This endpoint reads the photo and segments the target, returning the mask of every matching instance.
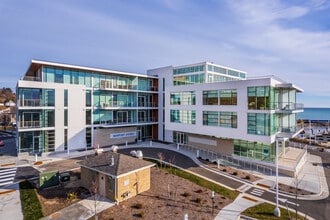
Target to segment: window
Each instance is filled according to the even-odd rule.
[[[190,91],[186,92],[175,92],[171,93],[170,97],[171,103],[171,105],[195,105],[196,103],[196,96],[194,91]]]
[[[87,90],[85,95],[86,97],[85,96],[86,100],[86,107],[90,107],[91,105],[91,91],[89,90]]]
[[[66,88],[64,91],[64,107],[68,107],[68,91]]]
[[[226,90],[220,90],[220,105],[237,105],[237,90],[235,89],[230,89]]]
[[[68,148],[68,129],[64,129],[64,150],[67,150]]]
[[[214,126],[219,126],[219,112],[213,111],[203,111],[203,125]]]
[[[64,109],[64,126],[68,126],[68,109]]]
[[[170,115],[171,122],[177,123],[190,124],[196,124],[196,114],[195,110],[172,110],[170,111],[171,117]]]
[[[266,110],[270,109],[270,87],[268,86],[261,86],[257,87],[248,87],[248,109],[261,110]]]
[[[220,126],[222,127],[237,128],[237,113],[235,112],[220,112]]]
[[[219,103],[218,94],[218,90],[210,90],[208,91],[203,91],[203,105],[218,105]]]
[[[252,113],[248,113],[248,132],[249,134],[264,135],[270,135],[271,131],[270,122],[270,114],[264,114]]]

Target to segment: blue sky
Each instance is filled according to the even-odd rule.
[[[139,73],[145,73],[147,69],[171,65],[181,65],[204,61],[208,61],[246,71],[249,77],[264,75],[275,75],[304,89],[304,93],[298,95],[298,102],[302,102],[307,107],[330,107],[330,2],[319,0],[293,1],[261,0],[238,1],[226,0],[195,1],[191,0],[97,0],[59,0],[55,1],[47,0],[0,0],[0,87],[8,87],[15,88],[17,80],[24,74],[31,60],[36,59]]]

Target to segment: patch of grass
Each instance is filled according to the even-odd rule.
[[[277,220],[281,219],[283,220],[287,220],[291,216],[292,218],[295,217],[295,213],[292,212],[291,211],[289,216],[288,210],[281,208],[280,209],[281,214],[280,218],[274,216],[274,212],[275,206],[267,203],[262,203],[262,204],[252,207],[244,211],[242,214],[250,217],[258,219]],[[303,217],[298,215],[298,219],[304,219]]]
[[[19,183],[20,191],[20,195],[21,203],[24,219],[35,220],[39,219],[44,216],[43,215],[42,210],[40,203],[38,199],[36,190],[33,186],[29,181],[24,181]]]
[[[180,169],[178,169],[174,167],[168,168],[170,167],[163,168],[163,169],[167,170],[171,169],[174,174],[178,176],[188,180],[202,187],[208,188],[209,189],[230,199],[233,200],[237,197],[239,193],[235,191],[231,190],[212,182],[198,176],[192,174]],[[147,159],[150,161],[158,164],[158,162],[159,161]]]

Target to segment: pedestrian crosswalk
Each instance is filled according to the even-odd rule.
[[[264,190],[259,189],[255,188],[251,191],[251,194],[261,197],[263,195],[264,191]]]
[[[0,187],[2,187],[13,183],[14,181],[17,169],[18,168],[14,167],[12,168],[1,168],[0,171]]]

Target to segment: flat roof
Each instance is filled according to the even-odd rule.
[[[28,76],[30,72],[34,72],[39,69],[42,65],[58,67],[64,68],[71,69],[83,70],[88,71],[100,73],[113,74],[117,74],[131,76],[135,76],[147,78],[158,78],[156,77],[150,76],[146,74],[133,73],[106,69],[101,68],[89,67],[77,65],[68,64],[55,62],[46,61],[38,60],[33,60],[35,59],[31,60],[31,63],[25,75]]]

